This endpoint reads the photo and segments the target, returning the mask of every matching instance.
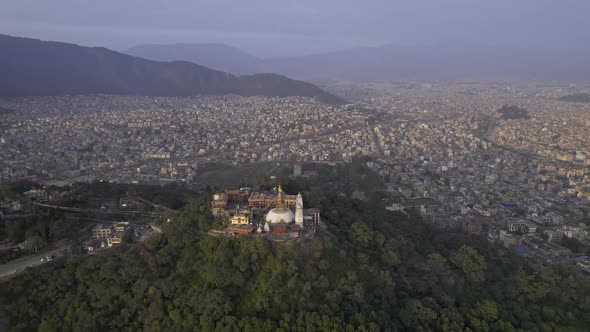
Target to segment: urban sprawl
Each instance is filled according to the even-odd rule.
[[[26,179],[49,184],[66,184],[99,180],[127,183],[163,184],[178,181],[191,183],[203,165],[218,162],[240,165],[266,161],[289,162],[296,165],[313,162],[348,162],[359,157],[382,176],[387,186],[390,210],[418,209],[426,220],[440,226],[475,234],[487,234],[489,240],[515,250],[534,264],[573,264],[590,273],[590,258],[576,255],[560,244],[564,236],[588,244],[590,227],[583,221],[588,219],[590,206],[590,103],[561,102],[558,97],[579,91],[575,87],[563,86],[437,83],[429,84],[389,83],[354,84],[340,83],[329,86],[330,90],[346,97],[351,104],[337,106],[324,104],[310,98],[294,97],[278,98],[227,96],[207,96],[188,98],[97,96],[31,97],[1,101],[0,106],[16,111],[0,115],[0,183]],[[519,109],[513,115],[497,111],[503,109]]]

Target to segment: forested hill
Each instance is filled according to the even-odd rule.
[[[311,84],[272,74],[261,74],[246,76],[236,76],[188,62],[157,62],[127,55],[103,48],[93,47],[84,47],[71,44],[0,35],[0,96],[4,97],[38,95],[91,94],[113,94],[163,96],[189,96],[203,94],[235,94],[247,96],[295,96],[316,97],[320,100],[331,103],[339,103],[340,99]]]
[[[261,59],[260,59],[237,48],[222,44],[175,44],[169,45],[147,44],[139,45],[123,52],[127,54],[157,61],[187,61],[200,64],[217,70],[228,71],[235,74],[253,74],[263,72],[261,66]]]
[[[182,215],[166,226],[162,235],[150,239],[146,245],[153,253],[142,257],[134,247],[127,245],[93,256],[52,262],[34,270],[28,270],[0,286],[0,314],[8,327],[15,330],[70,331],[142,330],[147,331],[480,331],[585,331],[590,324],[590,280],[574,267],[529,269],[519,258],[499,247],[493,247],[482,237],[471,237],[451,231],[434,229],[414,216],[408,217],[385,210],[377,194],[372,194],[367,204],[332,191],[348,181],[343,175],[353,173],[349,165],[340,165],[336,171],[320,172],[322,182],[286,183],[286,192],[302,191],[306,206],[321,208],[323,219],[329,223],[330,233],[318,232],[313,239],[301,240],[291,245],[274,245],[265,239],[219,238],[203,235],[215,222],[210,212],[207,195],[185,207]]]

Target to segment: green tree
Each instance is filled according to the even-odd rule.
[[[161,233],[157,233],[145,240],[144,244],[148,249],[152,251],[156,251],[160,249],[166,245],[167,241],[167,239],[165,235]]]
[[[366,223],[362,222],[356,222],[351,225],[350,232],[351,240],[355,243],[363,247],[367,248],[371,246],[373,238],[374,233],[372,229]]]
[[[467,280],[474,282],[480,282],[484,280],[485,276],[486,262],[484,257],[478,254],[478,252],[473,248],[464,244],[462,247],[457,250],[452,251],[450,257],[450,262],[462,271]]]
[[[40,236],[39,235],[35,235],[28,238],[27,239],[25,245],[26,249],[36,252],[46,244],[45,240]]]
[[[439,253],[438,252],[434,252],[427,256],[427,264],[435,273],[439,273],[448,271],[449,268],[448,263],[446,258]]]

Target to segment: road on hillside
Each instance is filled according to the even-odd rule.
[[[47,263],[46,256],[50,256],[55,255],[55,259],[56,258],[63,256],[62,251],[67,247],[63,247],[47,251],[30,256],[22,257],[11,261],[5,264],[0,264],[0,278],[8,277],[23,271],[26,267],[34,267],[42,264]],[[43,258],[43,261],[40,260]]]

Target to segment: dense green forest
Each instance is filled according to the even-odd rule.
[[[306,206],[319,207],[329,227],[312,238],[286,244],[275,244],[263,239],[210,237],[204,233],[214,222],[208,206],[208,193],[183,208],[181,215],[165,227],[165,232],[145,243],[153,254],[141,257],[133,245],[127,245],[90,257],[71,257],[66,260],[55,261],[6,281],[0,287],[0,306],[5,325],[9,330],[70,331],[136,330],[155,331],[378,331],[382,330],[441,331],[585,331],[590,324],[590,279],[573,268],[542,268],[532,271],[517,257],[489,244],[485,239],[432,228],[416,216],[397,214],[384,209],[376,193],[366,202],[351,199],[337,191],[326,175],[321,184],[288,181],[288,192],[301,189]],[[342,179],[342,171],[354,176],[355,170],[349,169],[334,171],[333,177]]]

